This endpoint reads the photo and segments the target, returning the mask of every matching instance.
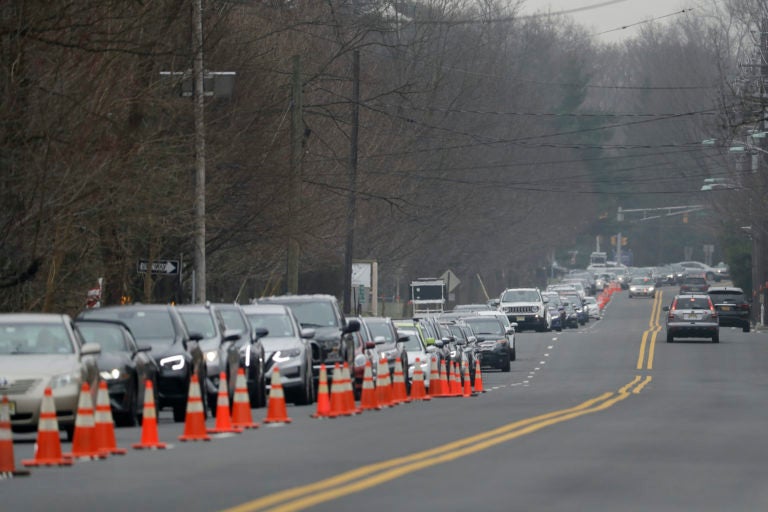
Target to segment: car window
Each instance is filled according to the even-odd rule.
[[[679,310],[684,309],[695,309],[697,310],[710,309],[710,302],[708,298],[704,297],[685,297],[676,299],[674,308]]]
[[[290,317],[284,314],[271,314],[258,313],[247,315],[249,322],[254,329],[263,327],[268,330],[268,337],[281,337],[294,336],[295,334],[292,322],[290,321]]]
[[[480,318],[475,319],[466,319],[467,323],[472,327],[474,332],[479,335],[492,334],[502,335],[506,333],[500,322],[493,318],[488,319]]]
[[[16,323],[10,324],[6,323],[0,325],[0,354],[74,354],[74,348],[67,331],[63,325],[44,323]]]
[[[287,303],[302,326],[307,327],[338,327],[339,323],[332,306],[329,302],[322,301],[316,302],[295,302]]]
[[[248,331],[248,326],[242,316],[237,310],[233,309],[218,309],[221,315],[225,325],[227,329],[237,330],[242,331]]]
[[[539,295],[536,291],[532,290],[511,290],[504,292],[504,293],[501,299],[504,302],[538,302],[540,299]]]
[[[706,284],[706,279],[702,277],[686,277],[683,282],[685,284]]]
[[[96,324],[82,322],[78,324],[78,330],[83,336],[86,342],[93,343],[98,343],[101,347],[102,352],[127,352],[131,351],[126,342],[123,332],[120,327],[114,325]]]
[[[162,310],[138,310],[131,308],[118,308],[111,309],[93,309],[88,311],[85,318],[102,318],[120,320],[128,326],[136,340],[143,341],[155,346],[166,345],[174,342],[175,332],[173,322],[168,311]]]
[[[205,338],[212,338],[216,336],[216,330],[213,318],[210,313],[206,311],[202,312],[197,312],[180,310],[180,314],[189,332],[201,334]]]
[[[374,338],[381,336],[384,337],[387,344],[395,343],[394,334],[392,330],[388,324],[383,322],[367,322],[368,327],[371,334]]]
[[[722,303],[741,303],[746,302],[745,297],[743,293],[734,292],[730,291],[710,291],[709,294],[713,302]]]
[[[417,332],[413,330],[399,330],[399,334],[403,336],[407,336],[409,338],[404,342],[405,350],[408,351],[419,351],[423,350],[423,348]]]

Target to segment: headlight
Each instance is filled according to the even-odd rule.
[[[165,367],[170,367],[171,370],[180,370],[184,368],[185,363],[184,356],[180,355],[176,355],[163,358],[160,361],[160,366]]]
[[[293,358],[299,357],[301,354],[301,350],[296,348],[295,349],[283,350],[275,352],[273,357],[273,361],[278,362],[284,362],[289,360]]]
[[[451,350],[450,355],[451,359],[455,358],[457,354],[457,351],[455,350]]]
[[[122,378],[124,379],[129,377],[128,373],[124,373],[119,369],[115,368],[110,371],[100,371],[100,375],[103,379],[107,381],[112,380],[116,380]]]
[[[80,372],[73,372],[54,376],[51,378],[50,385],[51,389],[61,388],[70,385],[80,385]]]
[[[218,362],[219,357],[217,349],[212,351],[209,351],[205,353],[205,357],[207,362],[211,363],[215,363]]]
[[[533,306],[531,310],[535,313],[539,311],[539,307],[537,306]]]

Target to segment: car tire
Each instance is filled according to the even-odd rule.
[[[673,335],[672,335],[669,333],[667,333],[667,335],[666,339],[667,343],[673,343],[674,339]]]
[[[510,359],[513,361],[517,360],[516,359],[516,348],[512,348],[511,353]]]
[[[511,355],[508,355],[508,356],[505,363],[503,363],[500,369],[503,372],[507,373],[511,371],[511,359],[512,361]]]
[[[712,335],[712,342],[715,343],[719,343],[719,333]]]
[[[304,383],[301,389],[296,391],[293,402],[296,405],[308,405],[312,403],[312,397],[313,393],[312,389],[313,385],[313,378],[308,372],[305,376]]]
[[[750,332],[751,328],[750,324],[748,323],[744,325],[742,329],[744,330],[742,331],[747,333]]]
[[[185,404],[178,404],[173,406],[173,419],[175,423],[180,423],[185,421],[186,406]]]
[[[114,420],[116,426],[121,427],[132,427],[137,425],[137,421],[140,424],[138,420],[138,390],[137,385],[132,386],[133,391],[131,391],[132,395],[130,399],[130,403],[129,410],[124,413],[115,415]]]

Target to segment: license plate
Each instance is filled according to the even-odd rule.
[[[697,317],[698,316],[694,313],[687,313],[689,314],[685,314],[684,318],[688,320],[695,320]]]
[[[525,321],[525,317],[522,317],[518,316],[517,318],[516,316],[516,320],[517,322],[521,322]]]
[[[730,311],[731,309],[731,307],[729,306],[722,306],[721,309],[723,311]]]

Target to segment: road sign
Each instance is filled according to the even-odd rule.
[[[445,282],[449,293],[455,290],[461,282],[459,278],[449,269],[440,276]]]
[[[178,275],[180,265],[178,260],[156,260],[152,262],[151,269],[151,274],[174,275]],[[149,260],[143,259],[139,259],[137,265],[137,273],[146,273],[149,266]]]

